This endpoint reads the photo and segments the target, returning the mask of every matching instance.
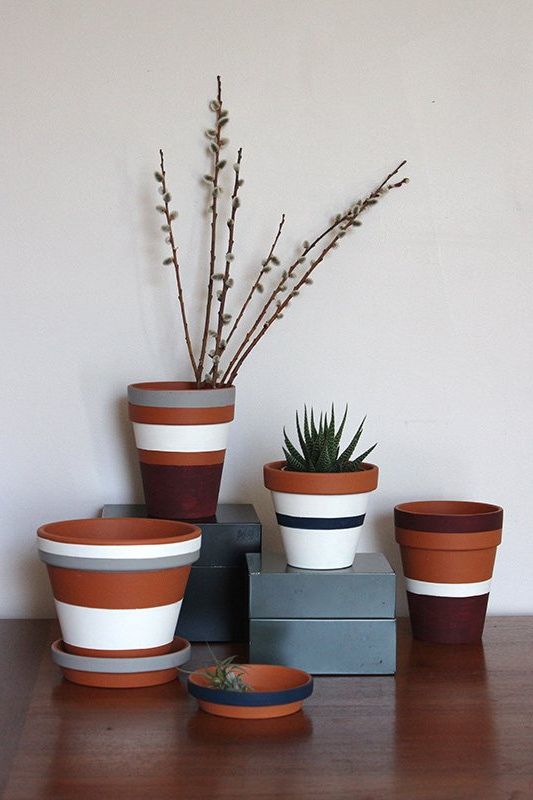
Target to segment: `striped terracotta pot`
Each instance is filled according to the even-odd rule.
[[[454,644],[478,642],[482,636],[497,547],[501,543],[503,512],[500,507],[484,503],[455,501],[429,501],[399,504],[395,509],[396,541],[400,544],[413,636],[423,641]]]
[[[350,567],[354,560],[361,530],[365,517],[370,493],[376,489],[378,481],[378,467],[366,463],[363,471],[347,473],[308,473],[287,471],[285,460],[264,465],[264,484],[271,492],[288,564],[293,567],[305,569],[336,569]]]
[[[197,389],[196,384],[188,382],[154,382],[133,384],[128,387],[129,415],[133,425],[140,463],[147,511],[150,517],[172,519],[199,519],[214,516],[216,509],[230,424],[234,416],[235,388]]]
[[[92,657],[120,657],[131,658],[161,655],[172,650],[175,630],[191,566],[200,557],[201,529],[187,523],[144,519],[117,518],[113,519],[88,519],[57,522],[44,525],[38,529],[39,556],[47,567],[62,635],[64,649],[69,653]]]

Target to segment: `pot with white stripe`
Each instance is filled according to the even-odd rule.
[[[271,492],[288,564],[293,567],[317,570],[348,568],[353,563],[368,504],[369,495],[376,489],[378,481],[378,468],[371,464],[363,464],[363,470],[343,473],[294,472],[285,469],[286,461],[276,461],[264,466],[264,484]]]
[[[234,416],[235,388],[231,386],[216,388],[198,388],[193,382],[152,382],[131,384],[128,388],[129,416],[133,425],[142,476],[147,512],[150,517],[166,519],[200,519],[213,516],[216,511],[229,429]]]
[[[144,657],[160,655],[169,652],[173,645],[175,631],[192,563],[200,557],[201,530],[193,525],[176,521],[133,518],[100,519],[65,520],[43,525],[38,530],[39,557],[47,566],[63,640],[63,647],[67,652],[87,657]]]
[[[503,511],[499,506],[476,502],[452,501],[421,501],[401,504],[395,507],[396,541],[400,544],[413,636],[418,640],[448,644],[472,643],[481,641],[497,547],[501,542],[503,518]]]

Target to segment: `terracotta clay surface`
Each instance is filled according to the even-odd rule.
[[[266,487],[273,491],[300,494],[332,495],[366,493],[376,489],[378,481],[378,467],[371,464],[364,464],[364,469],[358,472],[342,473],[316,473],[292,472],[285,469],[286,461],[277,461],[264,465],[264,482]]]
[[[165,544],[169,542],[178,542],[190,540],[198,537],[201,533],[198,527],[188,523],[168,520],[160,520],[140,518],[126,518],[96,518],[68,520],[44,524],[38,530],[38,537],[50,540],[74,544],[100,545],[118,545]]]
[[[59,568],[48,565],[47,568],[55,599],[68,603],[97,608],[125,609],[132,608],[145,608],[173,603],[182,599],[191,569],[190,565],[176,568],[137,572],[101,572]]]
[[[206,408],[163,408],[144,406],[129,405],[129,416],[130,420],[138,422],[162,424],[176,424],[187,425],[230,422],[234,417],[234,406]]]
[[[301,712],[279,719],[253,720],[225,719],[201,712],[195,699],[188,696],[183,678],[164,685],[128,691],[77,686],[63,679],[49,655],[49,643],[58,636],[57,624],[46,620],[0,620],[0,686],[5,690],[0,705],[0,796],[5,800],[185,800],[465,800],[529,800],[533,797],[533,694],[530,690],[533,658],[533,617],[488,617],[482,643],[452,647],[413,641],[407,620],[399,619],[397,676],[317,677],[314,691]],[[241,662],[247,659],[246,649],[230,643],[212,646],[218,659],[237,653]],[[190,669],[211,663],[206,645],[194,645]]]

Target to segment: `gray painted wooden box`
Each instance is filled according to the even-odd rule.
[[[313,674],[395,674],[396,664],[395,575],[385,556],[376,553],[358,554],[351,568],[340,570],[320,571],[296,569],[287,565],[283,557],[275,554],[253,554],[247,555],[249,579],[250,662],[277,663],[301,668]]]
[[[249,637],[248,624],[248,576],[246,560],[246,553],[259,554],[261,549],[261,524],[252,505],[246,504],[219,504],[215,520],[195,522],[202,530],[202,543],[200,559],[193,565],[187,586],[176,632],[190,641],[196,642],[247,641]],[[119,517],[123,516],[142,517],[146,516],[145,506],[133,504],[120,505],[113,504],[104,506],[102,517]]]

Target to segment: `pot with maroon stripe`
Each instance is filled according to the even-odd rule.
[[[132,421],[139,458],[147,511],[150,517],[165,519],[201,519],[213,516],[216,511],[230,424],[234,416],[235,388],[231,386],[215,388],[198,388],[194,382],[151,382],[131,384],[128,388],[129,416]]]
[[[404,503],[395,507],[395,520],[396,540],[400,545],[412,628],[414,638],[430,642],[449,644],[471,643],[481,641],[497,547],[501,542],[503,519],[503,510],[499,506],[477,502],[453,501],[423,501]]]
[[[66,653],[88,659],[122,659],[143,659],[168,655],[175,650],[174,635],[192,563],[200,557],[201,531],[194,525],[178,521],[132,518],[99,519],[64,520],[43,525],[38,530],[39,557],[47,567],[62,635],[61,649]]]

